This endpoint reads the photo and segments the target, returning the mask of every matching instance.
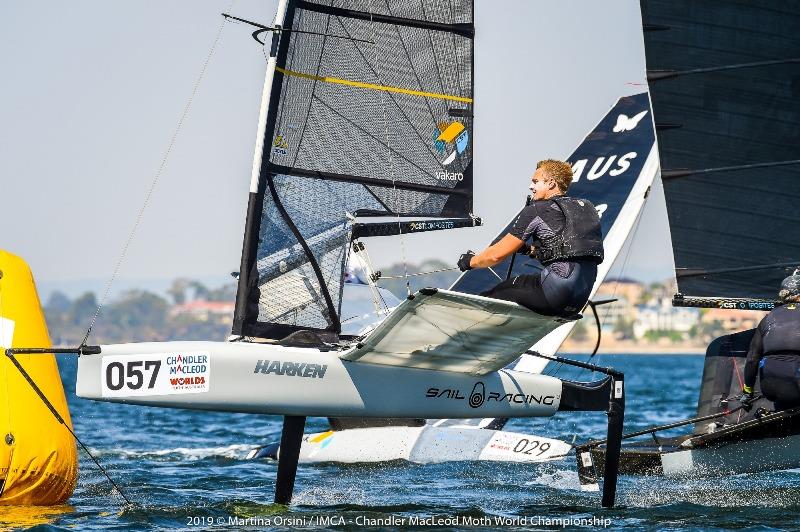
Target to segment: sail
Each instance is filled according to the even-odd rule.
[[[339,333],[342,280],[356,218],[380,216],[472,219],[473,80],[472,2],[459,0],[385,3],[354,0],[287,1],[284,15],[275,22],[284,29],[274,33],[268,70],[258,138],[233,334],[280,339],[300,329]],[[387,234],[385,223],[380,229],[359,234]]]
[[[679,291],[685,295],[761,298],[775,299],[779,282],[800,264],[800,219],[796,214],[800,190],[800,53],[800,1],[775,2],[756,0],[747,2],[672,0],[641,0],[648,76],[658,136],[661,164]]]

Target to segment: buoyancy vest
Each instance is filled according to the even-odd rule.
[[[776,308],[767,315],[759,325],[762,337],[762,343],[764,355],[790,351],[800,355],[800,303],[788,303]]]
[[[565,217],[565,223],[561,232],[555,236],[535,241],[536,256],[542,264],[546,265],[559,261],[570,261],[582,259],[590,260],[598,264],[602,263],[604,258],[603,240],[600,219],[593,204],[587,200],[562,196],[549,198],[558,205]]]

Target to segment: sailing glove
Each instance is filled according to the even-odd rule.
[[[475,255],[475,253],[471,251],[467,251],[466,253],[462,253],[457,263],[458,268],[463,272],[473,269],[470,264],[471,260]]]
[[[524,244],[517,250],[516,254],[526,255],[532,258],[536,257],[535,253],[535,249],[533,249],[530,245],[526,244]]]
[[[753,394],[744,392],[738,399],[742,406],[745,411],[749,411],[752,408]]]

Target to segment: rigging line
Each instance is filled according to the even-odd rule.
[[[413,74],[418,86],[421,88],[423,87],[422,81],[419,76],[413,63],[412,56],[407,47],[400,30],[400,26],[394,26],[399,41],[402,46],[406,56],[410,69]],[[431,122],[436,123],[434,112],[429,99],[425,99],[425,102],[431,117]],[[436,65],[438,75],[440,83],[440,87],[444,90],[444,86],[441,82],[441,76],[438,72],[438,67],[435,56],[436,52],[432,45],[432,40],[431,42],[434,58],[434,65]],[[392,15],[391,8],[389,0],[386,0],[386,7],[389,14]],[[427,31],[428,36],[430,37],[431,32]],[[424,7],[423,9],[423,16],[424,14]]]
[[[495,271],[492,267],[487,266],[487,269],[492,273],[501,281],[505,280],[498,274]]]
[[[668,169],[660,171],[662,180],[671,180],[691,176],[721,172],[745,170],[796,165],[800,164],[800,160],[775,161],[722,167],[699,169]]]
[[[458,50],[456,42],[456,34],[452,32],[451,39],[454,58],[458,56]],[[472,82],[473,73],[472,70],[472,59],[474,52],[474,39],[473,43],[470,47],[470,81]],[[448,0],[450,19],[455,21],[456,17],[454,10],[452,0]],[[460,73],[457,69],[455,77],[460,91],[463,94],[463,87]],[[425,0],[420,0],[420,2],[423,6]],[[474,22],[474,17],[470,17],[473,24]],[[474,10],[474,3],[473,8]]]
[[[647,81],[657,81],[674,77],[686,75],[717,72],[724,71],[776,65],[792,63],[800,63],[800,57],[763,61],[702,68],[693,69],[681,71],[675,70],[651,70],[647,71]]]
[[[383,313],[388,314],[389,310],[389,306],[386,302],[377,285],[375,278],[375,270],[365,244],[359,242],[358,247],[359,251],[353,251],[353,255],[364,268],[367,274],[367,283],[370,289],[373,299],[373,303],[376,310],[376,315]],[[383,309],[380,308],[378,300],[383,304]]]
[[[629,244],[620,272],[620,278],[623,278],[628,266],[634,242],[641,226],[641,218],[650,195],[648,194],[639,211],[634,222],[634,228],[629,237]],[[611,305],[609,305],[601,321],[603,325],[606,323],[611,312]],[[611,298],[615,298],[620,285],[619,280],[615,283]],[[590,356],[588,360],[590,360],[597,354],[595,353]],[[647,188],[649,192],[651,187]]]
[[[736,375],[742,390],[744,389],[744,382],[742,377],[739,371],[738,365],[736,363],[735,358],[731,357],[730,359],[733,365],[735,375]],[[737,417],[737,423],[739,423],[741,419],[742,415],[742,411],[740,411]]]
[[[284,115],[284,109],[289,106],[282,105],[281,97],[279,96],[279,101],[277,106],[277,110],[272,131],[269,133],[274,136],[278,125],[283,123]],[[283,59],[284,66],[291,65],[294,63],[296,53],[298,46],[291,46],[292,43],[288,43],[286,47],[286,53]],[[297,18],[297,24],[302,26],[304,23],[305,10],[300,10],[299,13],[295,10],[293,16]],[[267,44],[266,39],[262,45],[262,51],[266,63],[269,64],[269,54],[267,50]],[[268,161],[271,159],[272,153],[270,149]],[[293,18],[290,23],[293,27],[295,23]],[[286,16],[284,16],[283,24],[286,25]],[[275,82],[273,79],[273,90],[276,88]],[[309,102],[309,110],[311,104]]]
[[[473,103],[472,99],[459,96],[408,89],[400,87],[374,84],[351,80],[326,76],[315,76],[311,74],[285,69],[276,66],[276,70],[286,75],[325,82],[345,85],[359,88],[404,94],[408,95],[461,102],[466,103]]]
[[[676,268],[676,277],[683,278],[710,275],[714,275],[730,273],[735,273],[776,269],[780,269],[787,270],[793,267],[796,267],[800,260],[779,263],[763,264],[751,266],[720,269],[710,270],[690,268]]]
[[[389,162],[390,173],[392,184],[394,202],[395,208],[398,204],[398,195],[396,183],[395,168],[393,153],[391,146],[388,117],[387,108],[385,101],[385,96],[388,92],[384,92],[381,98],[386,140],[387,151]],[[408,273],[405,245],[405,239],[402,233],[401,220],[399,213],[396,217],[401,251],[401,258],[403,266],[406,284],[407,296],[412,295]],[[378,53],[380,48],[375,43],[374,48],[374,58],[375,66],[374,71],[378,82],[382,81],[380,73],[380,66]],[[374,42],[376,35],[376,26],[373,19],[372,8],[373,0],[370,0],[370,25],[372,29],[372,37]]]
[[[350,37],[332,34],[324,33],[303,30],[291,29],[285,29],[280,27],[268,26],[230,15],[226,13],[222,13],[222,16],[233,21],[238,24],[247,24],[259,28],[263,31],[266,31],[282,33],[294,33],[314,35],[363,42],[373,44],[372,41],[363,40]]]
[[[644,202],[636,217],[633,226],[634,228],[632,232],[629,236],[631,244],[628,247],[620,272],[620,278],[624,277],[624,273],[627,268],[632,248],[632,246],[641,225],[640,223],[643,212],[649,198],[649,194],[647,194]],[[606,311],[602,320],[600,320],[603,325],[606,322],[611,310],[610,306]],[[599,351],[599,344],[594,351],[589,357],[587,361],[591,360],[596,356]],[[616,293],[620,283],[618,282],[614,284],[614,289],[612,292],[612,298],[616,297]],[[563,366],[563,364],[558,365],[550,375],[555,376]],[[599,315],[594,307],[593,309],[596,319],[599,319]]]
[[[325,262],[325,256],[335,252],[339,259],[332,262],[343,266],[339,268],[332,268],[328,276],[324,276],[325,285],[331,285],[334,278],[338,276],[340,285],[344,283],[344,275],[347,262],[347,255],[349,252],[349,237],[343,244],[329,252],[320,254],[321,261]],[[339,306],[341,307],[341,298],[340,296]]]
[[[291,166],[295,167],[298,158],[300,154],[305,134],[311,114],[311,107],[316,94],[317,82],[318,81],[314,80],[305,115],[300,133]],[[326,17],[325,36],[322,41],[315,71],[315,75],[319,76],[320,71],[327,41],[327,34],[330,29],[331,17]],[[333,194],[333,183],[323,181],[323,185],[327,188],[329,194]],[[302,25],[304,11],[301,11],[298,22]],[[342,252],[349,251],[349,242],[346,243]],[[327,280],[329,285],[331,278],[336,272],[335,268]],[[291,62],[294,58],[294,51],[298,47],[293,47]],[[342,284],[344,279],[339,279]],[[341,312],[341,300],[339,306]],[[283,114],[281,108],[281,119]],[[344,257],[345,262],[348,257]]]
[[[432,148],[432,143],[424,139],[416,127],[410,128],[422,144],[426,146],[429,153],[438,164],[438,159]],[[414,123],[406,111],[400,104],[392,93],[388,93],[392,101],[409,124]],[[359,46],[355,46],[355,48],[364,61],[366,66],[377,76],[376,70],[372,67]],[[345,26],[340,17],[337,16],[344,32],[350,36],[350,33]]]
[[[445,88],[442,73],[437,60],[437,49],[434,45],[433,41],[432,32],[428,31],[427,34],[430,47],[433,57],[433,65],[435,68],[440,87],[444,92]],[[424,16],[427,20],[428,16],[425,10],[425,0],[420,0],[420,8]],[[412,63],[412,69],[419,82],[417,74]],[[428,106],[433,119],[433,113],[429,104]],[[461,88],[459,84],[459,92],[461,92]],[[452,57],[455,58],[456,54],[454,53]],[[398,35],[400,34],[399,27],[398,29]],[[409,54],[409,63],[411,59]],[[457,65],[457,61],[453,62]],[[406,51],[408,53],[407,48]]]
[[[314,80],[308,100],[308,104],[300,133],[292,162],[291,167],[295,167],[299,156],[310,117],[312,104],[316,94],[317,84],[317,80]],[[319,76],[322,64],[322,60],[327,42],[327,36],[322,41],[315,71],[315,76]],[[330,28],[330,17],[327,17],[325,30],[326,34]],[[301,11],[299,23],[303,22],[302,17],[305,11]],[[329,191],[332,185],[328,184]],[[295,58],[293,52],[292,60]],[[295,50],[296,46],[292,48]]]
[[[407,274],[408,277],[412,277],[425,275],[456,270],[459,268],[457,267],[449,267],[445,268],[427,271]],[[385,276],[381,275],[380,279],[401,279],[405,276]]]
[[[354,257],[364,268],[367,275],[367,281],[373,301],[376,312],[376,316],[382,313],[388,313],[389,307],[379,290],[375,280],[375,271],[366,247],[360,242],[359,251],[353,251]],[[383,308],[379,307],[381,302],[383,304]]]
[[[393,151],[389,145],[373,135],[368,131],[343,114],[317,95],[315,99],[323,105],[334,114],[365,135],[372,139],[379,144],[386,147],[390,150],[397,154],[398,157],[418,170],[423,174],[427,174],[427,171],[419,166],[418,164],[399,153]],[[449,188],[442,188],[440,192],[429,192],[435,194],[449,194],[453,193],[453,189]],[[429,187],[434,185],[428,185],[424,183],[413,182],[412,184]],[[376,183],[374,184],[377,186],[386,186]]]
[[[29,385],[56,419],[73,437],[106,477],[113,487],[125,501],[128,505],[135,506],[133,502],[126,496],[124,492],[114,481],[106,470],[94,456],[87,447],[69,426],[64,419],[45,395],[14,355],[12,350],[8,349],[5,353]]]
[[[81,344],[86,345],[93,328],[109,295],[111,287],[119,272],[136,232],[140,225],[145,211],[149,203],[157,185],[164,171],[179,134],[190,110],[208,66],[219,43],[227,22],[224,18],[218,29],[211,47],[204,61],[199,74],[194,84],[188,100],[179,119],[175,130],[150,185],[142,205],[138,212],[133,226],[124,245],[114,269],[111,277],[107,283],[102,297],[91,320]]]

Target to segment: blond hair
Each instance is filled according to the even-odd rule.
[[[571,184],[573,177],[573,172],[571,166],[566,162],[558,160],[548,159],[537,162],[536,169],[543,168],[547,175],[554,180],[561,191],[565,193]]]

